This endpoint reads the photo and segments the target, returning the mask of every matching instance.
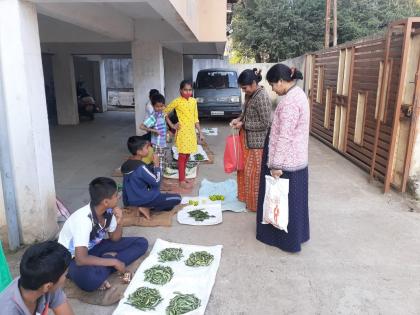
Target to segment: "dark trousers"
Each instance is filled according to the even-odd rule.
[[[161,211],[169,211],[173,209],[176,205],[180,204],[182,198],[179,194],[161,193],[159,196],[152,201],[146,204],[142,205],[142,207],[151,208],[152,210]]]
[[[118,254],[114,257],[128,265],[130,264],[144,254],[148,248],[148,242],[145,238],[139,237],[123,237],[118,241],[104,240],[89,251],[88,254],[92,256],[102,257],[106,253],[113,252]],[[70,263],[67,277],[72,280],[75,284],[83,290],[90,292],[96,290],[103,284],[110,274],[116,271],[116,269],[112,267],[98,266],[77,266],[74,258]],[[111,258],[110,256],[106,256],[106,258]]]

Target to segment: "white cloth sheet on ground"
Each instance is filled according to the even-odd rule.
[[[138,315],[142,314],[155,315],[166,315],[166,308],[169,304],[170,300],[175,296],[174,292],[180,292],[184,294],[193,294],[201,300],[201,306],[197,309],[187,314],[190,315],[203,315],[205,311],[213,287],[220,262],[222,247],[221,245],[211,246],[203,246],[173,243],[165,241],[161,239],[157,239],[151,252],[137,270],[131,282],[128,286],[123,297],[113,315]],[[164,300],[153,310],[145,312],[137,309],[127,304],[126,303],[128,296],[138,288],[144,286],[158,289]],[[170,282],[163,286],[155,285],[144,281],[144,271],[152,267],[159,264],[171,267],[174,273],[173,277]],[[210,266],[206,267],[189,267],[185,265],[185,260],[187,260],[190,254],[197,251],[206,251],[214,256],[214,260]],[[158,263],[158,252],[168,247],[182,248],[183,252],[183,258],[177,262]]]
[[[196,161],[198,162],[209,161],[209,158],[207,154],[201,145],[197,145],[197,152],[190,154],[189,162],[190,161]],[[172,151],[174,160],[178,160],[178,155],[179,157],[178,151],[176,146],[172,146]],[[196,160],[195,157],[196,154],[201,154],[203,158],[202,160]]]
[[[246,212],[246,205],[242,202],[237,199],[237,182],[233,179],[229,179],[225,181],[221,182],[212,182],[206,179],[203,179],[199,190],[199,197],[207,197],[213,195],[223,195],[224,199],[221,203],[222,211]]]
[[[207,136],[217,136],[218,134],[218,128],[214,127],[215,128],[202,128],[202,133]]]

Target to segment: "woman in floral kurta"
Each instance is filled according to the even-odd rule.
[[[203,138],[200,127],[198,117],[197,102],[192,96],[192,86],[191,82],[183,80],[180,85],[180,94],[182,95],[171,102],[164,111],[167,114],[174,110],[176,111],[179,122],[175,126],[167,117],[167,121],[170,127],[177,130],[176,135],[176,145],[179,153],[178,162],[179,180],[181,188],[189,188],[192,186],[186,181],[185,176],[186,164],[189,159],[190,154],[197,152],[197,143],[196,128],[200,134],[200,140],[204,139]]]

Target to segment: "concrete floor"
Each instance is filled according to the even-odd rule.
[[[379,185],[367,183],[367,174],[316,140],[310,139],[310,209],[311,239],[299,254],[289,254],[255,241],[255,213],[224,213],[224,221],[222,225],[207,227],[195,227],[178,224],[175,219],[172,228],[126,228],[125,235],[145,236],[152,246],[157,237],[170,241],[206,245],[220,244],[224,246],[219,270],[206,313],[210,315],[235,314],[420,314],[420,216],[403,197],[395,193],[383,195]],[[114,168],[118,166],[126,154],[125,140],[134,130],[134,114],[125,112],[111,112],[98,116],[94,123],[85,123],[75,127],[57,127],[52,130],[52,143],[57,193],[73,211],[88,202],[87,186],[90,180],[97,176],[109,176]],[[216,163],[200,167],[200,177],[216,181],[223,180],[228,177],[223,171],[222,163],[225,137],[229,131],[226,122],[208,120],[201,125],[219,127],[219,136],[206,138],[216,155]],[[83,304],[75,300],[70,300],[75,312],[82,315],[111,314],[115,307],[101,307]],[[15,275],[21,252],[8,257]]]

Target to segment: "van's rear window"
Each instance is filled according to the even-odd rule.
[[[238,88],[237,80],[237,76],[236,72],[230,71],[200,71],[197,76],[196,87],[200,89],[211,89]]]

